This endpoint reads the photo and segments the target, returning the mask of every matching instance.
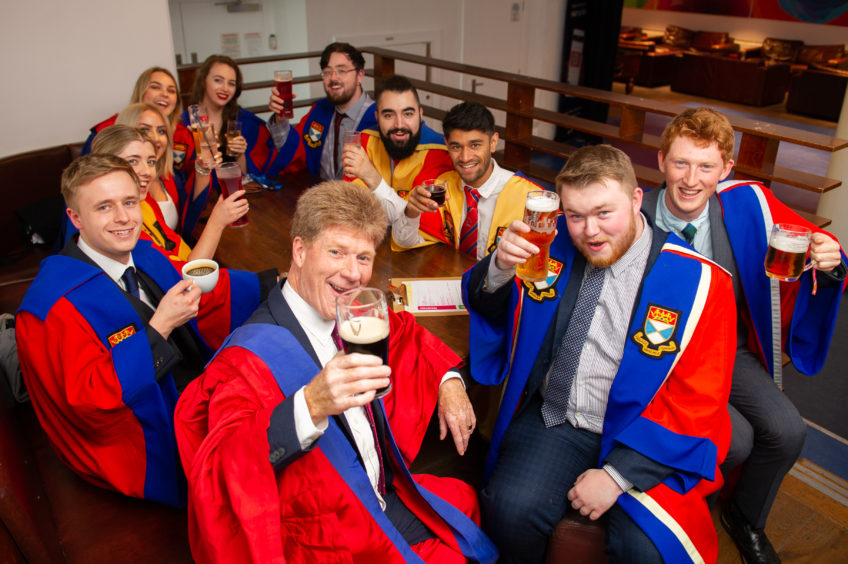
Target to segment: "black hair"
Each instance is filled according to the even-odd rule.
[[[388,91],[391,92],[401,93],[411,91],[415,98],[416,102],[420,107],[420,100],[417,91],[408,78],[401,75],[394,75],[383,80],[375,89],[375,99],[378,104],[383,93]]]
[[[444,136],[447,138],[451,132],[456,129],[463,131],[471,131],[478,130],[489,136],[493,135],[495,131],[495,122],[493,114],[484,106],[479,103],[466,101],[458,104],[452,107],[445,116],[442,123]]]
[[[363,56],[360,51],[348,43],[342,42],[335,42],[326,46],[321,55],[320,62],[320,68],[323,69],[329,65],[329,59],[333,53],[341,53],[347,55],[356,70],[362,70],[365,66],[365,61]]]

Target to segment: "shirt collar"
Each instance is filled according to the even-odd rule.
[[[371,100],[368,94],[362,88],[362,93],[355,103],[344,112],[349,118],[357,122],[359,117],[364,110],[366,105],[370,104]],[[335,108],[336,113],[340,113],[339,108]]]
[[[495,159],[492,159],[493,167],[491,174],[481,187],[477,188],[477,191],[481,199],[485,199],[500,192],[504,184],[513,173],[499,166]]]
[[[634,242],[621,258],[613,264],[610,268],[612,275],[617,278],[622,273],[642,258],[647,256],[652,240],[653,231],[643,215],[640,211],[639,216],[643,226],[642,232],[638,239]]]
[[[668,209],[665,198],[666,190],[664,187],[660,192],[658,197],[657,218],[657,222],[659,226],[675,232],[679,234],[682,233],[687,224],[691,223],[696,229],[700,229],[708,221],[709,203],[709,199],[700,215],[692,221],[688,221],[681,219],[676,216]]]
[[[80,250],[100,267],[110,278],[116,282],[120,281],[124,273],[128,267],[134,267],[134,263],[131,253],[127,264],[122,263],[104,255],[97,251],[87,244],[81,236],[77,238],[77,245]]]
[[[331,338],[332,332],[335,325],[335,320],[326,320],[291,287],[290,283],[286,281],[283,286],[281,291],[294,316],[306,333],[316,338],[321,342]]]

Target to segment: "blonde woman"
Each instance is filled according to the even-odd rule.
[[[184,261],[205,258],[212,259],[224,228],[247,212],[247,199],[239,199],[243,191],[236,193],[225,199],[221,196],[214,206],[208,221],[197,243],[193,249],[168,225],[150,190],[151,186],[157,186],[159,175],[156,144],[145,131],[125,125],[118,124],[104,129],[96,136],[92,145],[92,152],[111,154],[122,158],[128,162],[139,177],[141,193],[140,195],[143,225],[143,233],[169,258]]]

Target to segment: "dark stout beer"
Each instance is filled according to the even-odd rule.
[[[387,320],[368,316],[362,316],[344,320],[339,327],[339,333],[346,354],[357,353],[374,355],[380,357],[384,365],[388,365],[389,327]],[[387,387],[377,390],[375,398],[382,397],[391,391],[391,381]]]

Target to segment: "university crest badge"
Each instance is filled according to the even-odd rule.
[[[181,170],[183,162],[184,163],[187,150],[186,144],[182,143],[174,143],[173,150],[174,166]]]
[[[490,253],[496,249],[499,241],[503,233],[505,232],[506,228],[505,226],[501,226],[497,228],[497,229],[493,240],[491,244],[487,249],[487,254]]]
[[[321,145],[324,132],[325,126],[313,120],[304,134],[304,139],[308,146],[313,149],[317,148]]]
[[[642,353],[652,357],[659,358],[666,354],[678,352],[678,344],[675,339],[681,312],[653,304],[649,304],[647,314],[641,329],[632,335],[633,341],[641,347]]]
[[[525,288],[528,297],[540,303],[544,301],[553,299],[557,297],[556,283],[563,269],[563,263],[559,261],[549,257],[548,262],[548,274],[545,280],[535,282],[521,281]]]

